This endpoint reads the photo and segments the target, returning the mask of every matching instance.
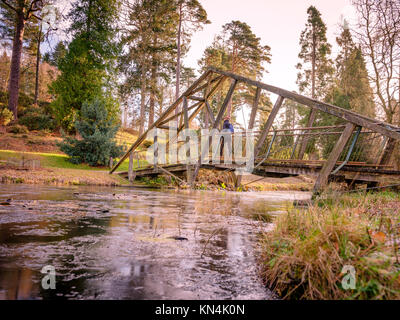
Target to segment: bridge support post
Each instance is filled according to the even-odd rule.
[[[190,154],[190,137],[186,135],[186,144],[188,148],[186,152],[186,167],[187,181],[188,185],[192,185],[192,178],[190,160],[191,155]],[[187,97],[183,97],[183,109],[184,127],[189,130],[189,123],[188,108],[188,104]]]
[[[154,166],[155,172],[157,172],[159,167],[158,166],[158,132],[157,133],[158,129],[156,128],[153,130],[155,131],[153,141],[154,148],[153,152],[153,156]]]
[[[378,163],[380,165],[385,165],[389,164],[390,160],[396,145],[396,140],[391,138],[389,138],[385,147],[382,155]]]
[[[131,151],[129,155],[129,159],[128,176],[128,180],[131,182],[135,181],[134,180],[133,168],[133,164],[134,158],[133,160],[134,153]]]
[[[251,111],[249,122],[248,129],[251,130],[254,128],[255,120],[257,114],[258,108],[259,103],[261,95],[261,89],[257,87],[255,96]],[[235,187],[236,189],[240,187],[241,185],[243,175],[238,175],[236,176],[235,177]]]
[[[345,128],[339,139],[335,145],[328,158],[328,159],[322,168],[318,176],[313,189],[314,193],[318,193],[327,185],[329,176],[333,169],[344,148],[351,137],[356,125],[352,123],[347,123]]]
[[[271,128],[277,114],[283,102],[284,98],[281,96],[279,96],[275,103],[275,104],[268,118],[262,133],[256,145],[254,153],[254,158],[257,158],[258,155],[266,138],[267,138],[270,128]]]

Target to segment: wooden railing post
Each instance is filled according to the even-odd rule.
[[[318,176],[314,186],[314,193],[318,193],[327,185],[329,176],[332,171],[344,148],[351,137],[355,128],[355,124],[351,123],[347,123],[346,127],[335,145],[329,156],[327,160],[323,166]]]

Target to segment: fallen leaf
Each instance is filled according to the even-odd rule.
[[[380,231],[376,232],[372,234],[372,239],[376,242],[380,243],[384,243],[386,239],[386,237],[385,233],[384,233]]]

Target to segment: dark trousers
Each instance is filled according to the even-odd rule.
[[[232,138],[230,132],[229,135],[226,135],[227,144],[228,148],[228,152],[231,153],[232,153]],[[220,155],[222,158],[224,150],[225,137],[223,136],[222,135],[220,142],[221,140]]]

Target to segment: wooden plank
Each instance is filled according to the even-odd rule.
[[[211,122],[213,123],[215,122],[215,118],[213,112],[211,108],[211,106],[210,106],[208,101],[205,102],[207,109]]]
[[[249,124],[248,129],[253,129],[257,112],[260,99],[261,95],[261,88],[258,88],[257,86],[255,98],[253,104],[250,116]]]
[[[145,139],[149,131],[155,127],[156,127],[177,107],[186,95],[190,95],[193,90],[197,88],[200,84],[213,70],[207,70],[204,74],[197,79],[167,110],[165,110],[162,114],[142,135],[140,135],[137,139],[123,156],[109,173],[112,174],[121,164],[128,157],[130,152],[134,151]]]
[[[290,91],[269,85],[228,72],[219,70],[214,67],[207,69],[214,72],[260,88],[292,100],[310,107],[312,107],[329,114],[352,123],[369,129],[400,141],[400,132],[397,132],[400,128],[394,126],[356,113],[330,104],[321,102]]]
[[[177,176],[171,172],[161,166],[158,166],[158,169],[163,172],[173,177],[182,183],[182,184],[186,184],[186,182],[185,181],[181,179]]]
[[[200,86],[194,90],[193,90],[191,94],[194,94],[203,90],[206,88],[207,88],[209,82],[211,84],[222,79],[225,76],[219,75],[210,80],[205,84],[201,86]]]
[[[351,137],[356,126],[352,123],[348,123],[345,128],[342,134],[338,140],[330,154],[328,159],[322,168],[318,176],[314,186],[314,193],[318,193],[327,185],[329,176],[333,169],[344,148]]]
[[[211,80],[210,82],[211,76],[209,80],[209,81],[207,84],[207,85],[204,90],[204,100],[206,104],[206,110],[204,113],[204,119],[206,128],[208,129],[211,120],[212,124],[214,122],[213,117],[214,119],[213,113],[208,102],[208,94],[210,90]],[[211,109],[211,114],[210,112]]]
[[[206,100],[214,95],[214,94],[221,84],[225,81],[226,77],[222,77],[218,82],[210,91],[207,95]],[[201,107],[200,109],[198,108],[189,118],[189,122],[194,119],[193,114],[194,116],[196,115],[201,111]],[[184,126],[183,124],[178,130],[176,138],[178,137],[180,132]],[[168,141],[167,144],[167,149],[168,151],[169,147],[171,141]],[[198,104],[202,104],[202,102],[198,102]]]
[[[277,114],[283,102],[284,98],[281,96],[279,96],[275,103],[275,104],[267,120],[266,124],[258,141],[255,148],[254,155],[256,157],[257,157],[268,134],[270,129],[271,128]]]
[[[162,125],[159,125],[158,127],[159,129],[170,130],[176,130],[179,128]]]
[[[192,96],[189,96],[188,99],[198,101],[203,102],[206,100],[202,97]]]
[[[195,111],[188,117],[188,119],[189,125],[193,119],[198,115],[204,106],[204,103],[201,103]],[[180,131],[183,131],[181,130],[187,126],[183,123],[178,129],[178,133],[179,135]]]
[[[182,115],[183,113],[184,112],[180,112],[178,113],[173,115],[165,119],[164,121],[160,122],[159,126],[157,127],[161,127],[161,125],[165,125],[166,124],[172,120]],[[190,110],[191,110],[195,108],[202,103],[200,102],[198,102],[194,104],[187,109]]]
[[[231,85],[230,87],[223,103],[213,125],[213,129],[217,129],[219,124],[222,119],[224,114],[225,114],[228,104],[231,98],[236,87],[238,81],[235,78],[233,81],[232,79]]]

